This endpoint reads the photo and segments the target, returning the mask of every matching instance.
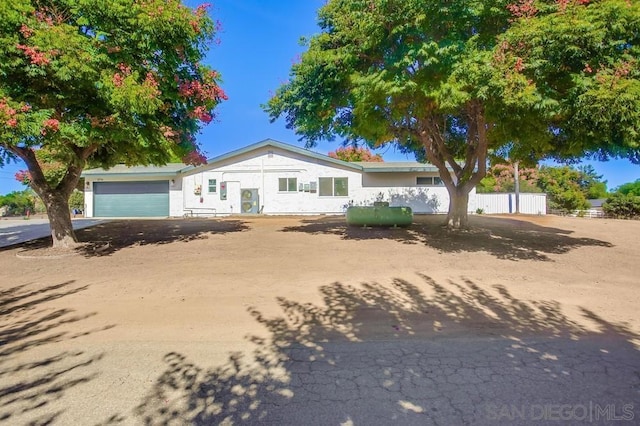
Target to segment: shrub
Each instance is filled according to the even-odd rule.
[[[0,196],[0,206],[6,206],[6,212],[10,215],[23,215],[27,214],[27,211],[32,212],[34,208],[34,198],[30,190],[25,190],[23,191],[15,191],[3,196]]]
[[[84,194],[83,192],[76,189],[72,192],[72,193],[69,200],[69,207],[72,209],[80,210],[84,210]]]
[[[640,196],[619,194],[615,194],[607,200],[603,205],[603,211],[608,215],[618,218],[627,219],[640,218]]]

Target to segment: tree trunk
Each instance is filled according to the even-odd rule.
[[[54,191],[46,191],[40,195],[46,207],[48,218],[50,223],[52,239],[54,248],[62,248],[69,249],[77,246],[77,240],[73,229],[70,212],[68,198],[60,191],[52,190]]]
[[[33,148],[27,147],[10,146],[8,149],[25,161],[31,176],[30,186],[41,198],[46,208],[51,230],[52,239],[54,248],[70,249],[78,245],[72,224],[69,206],[69,197],[78,183],[84,166],[88,157],[97,149],[98,145],[93,144],[86,147],[78,147],[74,146],[70,149],[76,154],[75,158],[66,165],[66,172],[62,179],[54,186],[47,180]]]
[[[465,229],[469,228],[468,211],[469,194],[486,174],[488,145],[487,130],[484,114],[484,105],[478,101],[471,101],[465,108],[465,117],[467,130],[465,155],[461,165],[456,158],[456,153],[447,145],[446,122],[446,116],[427,115],[420,120],[420,130],[418,136],[424,146],[426,159],[437,167],[440,176],[449,194],[449,210],[447,215],[446,226],[451,229]]]
[[[462,187],[456,187],[453,191],[449,190],[449,208],[446,221],[446,227],[453,229],[465,229],[469,228],[468,213],[469,191]]]

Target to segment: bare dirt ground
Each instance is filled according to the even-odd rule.
[[[79,240],[102,243],[71,257],[56,259],[19,259],[47,243],[40,241],[0,250],[0,423],[17,424],[233,424],[262,422],[274,424],[337,424],[373,416],[347,405],[341,418],[308,407],[314,420],[284,417],[278,410],[303,395],[321,405],[323,393],[335,394],[339,389],[325,389],[320,377],[312,391],[305,387],[305,376],[295,369],[322,361],[327,369],[346,361],[350,343],[412,348],[436,343],[449,360],[459,352],[441,342],[454,342],[473,354],[475,343],[490,358],[516,357],[522,370],[527,368],[526,357],[539,352],[534,370],[559,381],[571,369],[553,354],[530,342],[559,342],[577,348],[581,342],[599,342],[572,357],[567,351],[563,361],[620,351],[626,370],[615,363],[627,382],[621,385],[622,398],[640,399],[639,335],[640,331],[640,221],[552,217],[472,217],[473,231],[452,233],[439,226],[444,217],[419,216],[409,229],[367,229],[346,227],[343,217],[236,217],[220,219],[114,221],[78,231]],[[393,407],[379,415],[407,423],[428,424],[428,419],[401,416],[437,414],[447,423],[461,412],[453,400],[443,401],[440,411],[430,407],[436,397],[419,402],[394,395]],[[389,391],[401,378],[387,368],[379,384]],[[460,421],[479,424],[476,410]],[[406,365],[402,374],[416,373]],[[355,370],[344,367],[340,374]]]

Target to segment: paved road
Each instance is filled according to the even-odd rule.
[[[0,221],[0,248],[9,246],[45,237],[50,235],[50,228],[48,219],[31,219],[27,220],[21,219],[4,219]],[[102,219],[79,218],[71,220],[75,229],[80,229],[92,226],[106,221]]]
[[[639,358],[637,350],[626,342],[594,337],[578,340],[533,337],[515,340],[507,338],[477,338],[466,336],[423,341],[323,342],[314,347],[295,345],[286,348],[260,368],[238,371],[231,363],[215,371],[198,370],[188,357],[176,352],[166,356],[167,369],[156,384],[155,388],[140,405],[132,424],[189,424],[350,425],[466,425],[637,424],[640,420]],[[270,376],[270,369],[286,371],[286,380]]]

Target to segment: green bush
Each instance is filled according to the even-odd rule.
[[[32,214],[34,210],[34,198],[32,193],[28,189],[23,191],[15,191],[3,196],[0,196],[0,207],[5,206],[7,207],[7,213],[10,215],[26,215],[28,210]]]
[[[84,210],[84,194],[83,192],[76,189],[75,188],[69,199],[69,206],[71,209]]]
[[[603,211],[608,215],[618,218],[627,219],[640,218],[640,196],[619,194],[615,194],[607,200],[603,205]]]

